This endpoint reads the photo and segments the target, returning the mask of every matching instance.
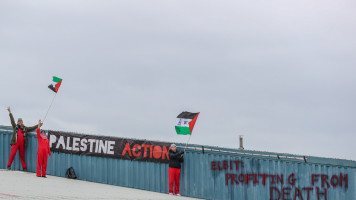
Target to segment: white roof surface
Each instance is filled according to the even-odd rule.
[[[17,171],[0,170],[0,199],[54,199],[58,200],[81,199],[111,199],[134,200],[142,200],[146,199],[157,200],[188,200],[193,198],[173,196],[171,195],[130,188],[109,185],[84,181],[78,180],[74,180],[53,176],[47,176],[47,178],[41,178],[32,173]]]

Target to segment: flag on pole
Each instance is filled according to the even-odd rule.
[[[197,119],[200,112],[197,113],[183,112],[177,116],[175,127],[177,134],[186,135],[191,135],[195,124]]]
[[[53,76],[53,83],[47,87],[49,88],[56,93],[58,92],[60,86],[61,86],[62,81],[63,80],[57,77]]]

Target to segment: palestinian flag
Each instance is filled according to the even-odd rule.
[[[199,112],[197,113],[183,112],[177,116],[175,127],[177,134],[186,135],[192,134],[193,129],[199,114]]]
[[[57,77],[53,76],[53,83],[47,87],[49,88],[55,92],[57,93],[62,82],[62,79],[61,79]]]

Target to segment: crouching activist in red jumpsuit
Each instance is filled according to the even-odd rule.
[[[20,117],[18,120],[18,122],[16,125],[13,115],[12,115],[10,107],[8,107],[8,108],[11,124],[13,128],[13,134],[10,142],[11,148],[11,150],[7,166],[7,169],[10,170],[11,168],[12,163],[16,155],[18,149],[23,170],[27,172],[27,166],[25,160],[25,149],[27,146],[28,141],[27,136],[28,132],[30,132],[36,129],[37,125],[30,127],[28,127],[24,126],[23,121]]]
[[[173,184],[175,187],[175,195],[180,196],[179,191],[179,185],[181,168],[181,164],[184,160],[183,157],[184,151],[181,152],[177,151],[176,146],[175,144],[171,144],[171,146],[169,152],[169,170],[168,174],[169,182],[169,194],[172,195],[173,195]]]
[[[36,131],[37,133],[38,146],[37,157],[37,171],[36,173],[37,177],[42,177],[46,178],[46,172],[48,155],[51,156],[51,153],[49,145],[49,141],[47,137],[46,138],[46,133],[43,129],[41,132],[40,128],[42,125],[41,119],[38,124],[38,127]]]

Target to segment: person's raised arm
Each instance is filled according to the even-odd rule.
[[[37,139],[38,139],[42,138],[40,136],[40,127],[41,127],[43,123],[42,123],[40,119],[37,126],[36,134],[37,132]]]
[[[169,155],[170,159],[173,158],[179,158],[181,154],[181,152],[177,152],[179,151],[175,152],[169,152]]]
[[[30,132],[36,129],[36,128],[40,128],[41,127],[43,123],[42,124],[41,120],[39,120],[39,124],[38,125],[30,126],[32,127],[27,127],[27,131]]]
[[[17,127],[16,126],[16,125],[13,115],[12,116],[10,105],[7,109],[9,113],[11,123],[13,128]]]

